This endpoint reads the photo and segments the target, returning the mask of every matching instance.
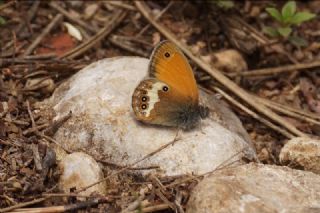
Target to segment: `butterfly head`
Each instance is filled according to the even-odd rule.
[[[208,117],[209,115],[209,108],[205,106],[201,105],[199,105],[199,114],[202,119],[204,119]]]

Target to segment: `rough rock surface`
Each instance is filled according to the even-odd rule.
[[[303,168],[304,170],[311,171],[315,173],[320,174],[320,142],[319,140],[300,137],[296,138],[294,138],[288,141],[282,149],[280,153],[280,162],[285,165],[287,165],[293,168]]]
[[[62,171],[62,175],[60,176],[59,185],[64,192],[69,193],[72,188],[80,189],[96,182],[103,179],[103,173],[101,169],[95,160],[90,156],[84,153],[79,152],[75,152],[66,156],[60,163],[59,165]],[[89,195],[93,192],[97,192],[101,194],[106,194],[106,186],[105,181],[101,183],[89,188],[81,193],[83,195]]]
[[[248,69],[247,63],[246,62],[242,56],[237,50],[230,49],[228,50],[224,50],[213,54],[214,58],[213,57],[214,64],[213,64],[216,69],[227,72],[238,72],[247,71]]]
[[[320,176],[310,172],[291,169],[287,167],[261,165],[252,163],[249,164],[221,170],[206,178],[195,187],[192,193],[187,206],[187,213],[208,213],[212,212],[219,213],[233,212],[246,213],[272,213],[276,212],[291,213],[320,212]]]
[[[84,149],[91,155],[119,165],[126,165],[142,158],[173,140],[177,132],[177,128],[169,128],[152,125],[143,124],[135,120],[131,107],[131,96],[138,83],[147,75],[148,59],[133,57],[119,57],[99,61],[88,66],[76,74],[57,88],[51,99],[46,101],[43,106],[53,108],[58,119],[72,111],[73,115],[58,131],[55,135],[55,140],[68,150],[75,150]],[[237,117],[219,101],[212,96],[202,93],[201,102],[207,105],[211,110],[210,117],[202,121],[198,128],[190,131],[181,131],[179,135],[179,141],[140,163],[136,166],[145,166],[158,165],[163,175],[177,175],[189,173],[204,173],[214,169],[232,156],[237,155],[231,160],[242,159],[243,153],[235,155],[245,149],[251,158],[255,153],[251,148],[251,143],[248,135]]]

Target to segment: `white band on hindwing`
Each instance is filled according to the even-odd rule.
[[[169,87],[167,85],[161,82],[155,82],[157,83],[152,84],[152,88],[150,90],[146,90],[147,92],[147,94],[145,95],[149,97],[148,106],[145,110],[141,110],[144,112],[146,117],[149,117],[152,109],[153,109],[155,104],[160,101],[158,93],[158,91],[162,91],[162,88],[165,86]]]

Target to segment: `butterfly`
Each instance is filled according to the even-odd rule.
[[[132,97],[132,106],[136,119],[145,123],[162,125],[165,126],[178,127],[186,130],[194,128],[200,121],[208,116],[209,112],[208,108],[199,104],[199,93],[192,69],[187,59],[179,48],[173,43],[169,41],[161,41],[154,49],[151,55],[148,70],[148,77],[140,82],[134,91]]]

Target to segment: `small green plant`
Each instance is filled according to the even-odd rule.
[[[5,19],[1,16],[0,17],[0,26],[5,24],[6,23]],[[0,0],[0,5],[4,3],[2,2],[4,1]]]
[[[223,9],[230,9],[234,7],[235,5],[233,1],[231,0],[213,0],[214,3],[219,7]]]
[[[1,15],[0,17],[0,26],[5,24],[6,22],[6,21]]]
[[[278,9],[269,7],[270,8],[266,8],[266,11],[279,23],[279,27],[265,27],[263,30],[265,33],[273,37],[282,37],[287,39],[293,44],[297,46],[304,46],[308,43],[302,38],[297,36],[292,36],[291,34],[293,30],[292,27],[294,26],[298,26],[304,22],[308,21],[316,17],[316,15],[309,12],[297,12],[296,9],[296,2],[294,1],[289,1],[282,7],[281,12]]]

